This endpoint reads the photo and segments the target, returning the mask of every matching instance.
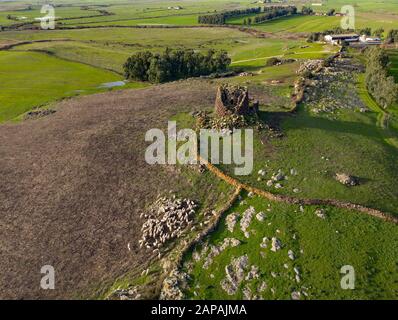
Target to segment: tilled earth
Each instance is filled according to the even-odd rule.
[[[149,144],[144,138],[147,130],[153,128],[166,128],[168,119],[177,113],[212,107],[215,97],[215,85],[210,82],[192,80],[151,87],[146,89],[118,91],[66,100],[59,104],[56,113],[39,119],[0,125],[0,298],[24,299],[89,297],[119,276],[132,269],[141,270],[148,258],[149,252],[139,249],[138,244],[142,222],[138,215],[163,192],[190,192],[194,200],[195,190],[174,167],[150,166],[144,160],[145,149]],[[40,289],[41,269],[43,265],[52,265],[55,269],[55,290]],[[213,191],[209,185],[209,194]]]

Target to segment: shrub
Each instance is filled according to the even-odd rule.
[[[382,49],[377,47],[373,47],[367,51],[367,55],[366,78],[366,85],[368,90],[377,102],[380,105],[384,108],[390,106],[395,103],[398,99],[398,86],[395,82],[393,76],[388,76],[387,67],[389,63],[389,59],[387,53]]]

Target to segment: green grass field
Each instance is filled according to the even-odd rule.
[[[117,25],[121,26],[146,25],[196,25],[198,15],[242,8],[255,7],[260,5],[248,0],[238,1],[222,0],[210,1],[206,0],[194,1],[189,0],[162,2],[157,0],[148,2],[142,1],[137,1],[133,3],[127,3],[120,1],[108,1],[106,7],[98,7],[92,2],[83,3],[72,0],[63,2],[68,6],[56,7],[56,16],[60,26],[108,26]],[[386,0],[381,3],[375,3],[369,0],[349,1],[338,0],[331,3],[325,2],[322,7],[312,7],[317,12],[325,12],[332,7],[338,12],[343,5],[350,5],[354,6],[356,17],[356,27],[360,28],[368,26],[375,28],[382,26],[387,30],[398,27],[398,23],[395,15],[398,11],[397,7],[392,0]],[[340,18],[336,17],[310,16],[298,16],[278,19],[254,26],[259,29],[270,32],[306,32],[321,31],[340,25]],[[18,6],[4,5],[4,10],[0,10],[0,25],[10,25],[20,22],[34,21],[34,18],[44,16],[40,12],[40,6],[31,4],[21,1]],[[236,24],[242,24],[244,17],[231,18],[227,23]],[[290,4],[295,4],[300,9],[303,4],[301,1],[290,1]],[[101,15],[97,10],[106,10],[110,15]],[[7,15],[18,17],[17,21],[7,19]],[[181,6],[181,10],[169,9],[177,6]],[[87,10],[83,10],[85,6],[89,6]],[[19,11],[13,11],[14,6]]]
[[[35,107],[40,106],[61,98],[76,95],[82,91],[88,93],[92,93],[100,91],[98,87],[103,83],[121,80],[121,77],[113,73],[78,63],[66,61],[42,53],[26,52],[0,52],[0,122],[10,120]]]
[[[233,60],[232,67],[251,70],[263,67],[270,56],[279,56],[297,58],[322,57],[330,54],[330,50],[336,50],[319,44],[307,44],[302,40],[291,41],[288,45],[284,39],[259,39],[237,30],[231,30],[224,28],[187,28],[175,30],[171,29],[152,29],[101,28],[100,29],[64,30],[45,31],[5,32],[0,33],[0,40],[4,43],[30,42],[31,43],[16,46],[3,54],[7,59],[20,55],[27,58],[31,54],[36,57],[41,56],[45,60],[55,63],[59,60],[59,68],[73,66],[69,73],[60,74],[56,67],[50,82],[55,90],[40,91],[49,84],[45,81],[38,86],[29,87],[30,92],[41,91],[30,99],[9,99],[3,106],[1,121],[8,120],[33,107],[74,94],[78,94],[79,90],[92,92],[91,83],[98,84],[122,78],[123,64],[130,55],[137,51],[148,50],[159,53],[167,48],[188,48],[196,50],[220,49],[227,50]],[[15,77],[7,80],[10,87],[18,87],[21,80]],[[27,69],[25,59],[17,63],[18,71],[22,73]],[[43,60],[34,64],[38,70],[49,68]],[[82,76],[74,72],[75,67],[82,72]],[[59,85],[63,83],[68,83],[63,91]],[[68,84],[75,84],[76,89],[69,89]],[[102,80],[97,80],[102,73],[105,75]],[[118,73],[119,75],[111,74],[108,70]],[[30,71],[35,75],[36,69]],[[59,83],[55,81],[59,75]],[[85,65],[78,66],[77,62]],[[70,63],[66,60],[77,63]]]
[[[250,237],[246,239],[237,222],[232,233],[226,228],[225,217],[221,221],[218,228],[206,241],[209,246],[218,245],[226,238],[232,237],[242,242],[236,247],[228,248],[216,257],[206,270],[203,266],[206,254],[196,263],[190,254],[186,257],[185,270],[191,275],[190,287],[187,291],[188,297],[196,299],[243,299],[242,289],[247,286],[251,292],[266,300],[273,299],[290,299],[293,291],[306,292],[307,296],[302,295],[302,299],[395,299],[398,291],[397,283],[396,262],[398,255],[398,235],[395,225],[357,213],[325,207],[326,219],[319,218],[314,213],[317,207],[307,206],[302,213],[297,206],[271,202],[257,196],[251,198],[245,197],[229,210],[225,216],[231,213],[242,213],[251,206],[258,212],[263,211],[266,215],[265,221],[260,222],[253,218],[249,228]],[[259,278],[241,283],[237,294],[229,295],[220,287],[220,281],[226,277],[225,268],[232,258],[241,256],[247,254],[249,258],[249,264],[259,267]],[[340,270],[343,265],[351,265],[355,271],[355,290],[343,290],[340,284],[342,276]],[[263,237],[277,237],[283,244],[282,249],[272,253],[269,242],[267,248],[259,248]],[[261,294],[257,290],[263,280],[267,286]],[[295,281],[294,266],[300,273],[300,282]],[[293,262],[288,257],[288,250],[292,250],[296,258]],[[200,253],[204,246],[197,246],[195,250]]]

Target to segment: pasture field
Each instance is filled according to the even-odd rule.
[[[281,116],[287,109],[281,105],[279,109],[272,105],[266,103],[261,108],[264,121],[278,122],[285,137],[277,139],[267,139],[261,132],[255,133],[254,146],[254,165],[253,174],[246,176],[236,176],[235,178],[247,184],[275,193],[307,198],[338,199],[352,202],[380,209],[398,216],[398,196],[396,185],[398,166],[396,159],[398,155],[398,149],[395,142],[398,136],[396,128],[396,119],[391,116],[388,130],[380,124],[382,115],[379,110],[369,106],[372,111],[364,114],[353,110],[344,110],[332,118],[327,115],[315,115],[311,113],[306,105],[302,105],[295,116]],[[352,172],[354,176],[363,177],[363,183],[354,189],[350,189],[338,183],[334,178],[335,172]],[[265,184],[279,169],[290,177],[279,190]],[[232,168],[227,165],[222,165],[223,170],[234,176]],[[360,98],[368,105],[370,97],[360,94]],[[265,170],[266,174],[258,181],[259,175],[256,173],[260,170]],[[291,169],[297,170],[298,175],[289,175]],[[286,69],[293,75],[295,69]],[[263,68],[263,74],[267,75],[267,68]],[[289,91],[285,91],[286,97],[289,97]],[[280,86],[285,87],[283,82]],[[286,100],[285,106],[289,104]]]
[[[193,299],[244,299],[243,290],[266,300],[278,299],[291,299],[292,292],[306,292],[302,299],[396,299],[397,288],[396,260],[398,255],[398,236],[395,226],[385,222],[353,212],[325,207],[326,219],[321,219],[314,213],[317,207],[306,206],[302,212],[298,205],[289,205],[268,201],[258,196],[250,197],[246,195],[225,213],[216,231],[207,238],[205,243],[211,251],[212,246],[221,244],[225,238],[236,238],[242,243],[236,247],[227,248],[214,258],[208,268],[203,268],[207,256],[205,252],[199,260],[194,260],[191,253],[187,255],[183,269],[191,276],[190,285],[186,295]],[[233,258],[248,255],[249,266],[254,265],[259,268],[257,279],[243,281],[235,294],[229,295],[222,289],[220,283],[226,276],[226,267]],[[249,229],[249,238],[245,237],[238,222],[242,219],[242,213],[252,206],[256,212],[263,212],[266,217],[262,223],[253,216]],[[352,265],[356,272],[355,290],[342,290],[340,283],[341,279],[340,268],[345,265]],[[232,233],[227,229],[225,217],[233,213],[237,213],[241,216]],[[272,237],[276,237],[282,242],[283,248],[275,253],[270,250]],[[269,239],[268,246],[264,248],[259,247],[264,237]],[[205,246],[196,246],[194,251],[200,254]],[[293,251],[295,259],[291,260],[288,256],[289,249]],[[294,267],[298,270],[300,279],[296,281]],[[257,290],[263,281],[266,285],[263,291]]]
[[[28,52],[0,52],[0,121],[5,121],[13,119],[34,107],[39,107],[61,98],[73,96],[85,91],[87,93],[92,93],[100,91],[99,86],[103,83],[121,80],[120,76],[110,72],[82,64],[63,60],[42,53]]]
[[[8,99],[7,103],[3,104],[3,116],[0,121],[9,120],[35,106],[39,106],[53,100],[84,92],[93,92],[95,85],[122,79],[123,69],[123,64],[129,56],[135,52],[146,50],[161,52],[168,48],[202,50],[214,49],[227,51],[232,59],[232,67],[249,70],[263,67],[267,59],[274,56],[279,56],[289,58],[314,58],[326,56],[337,49],[318,44],[306,44],[304,39],[287,42],[282,39],[259,39],[235,29],[221,28],[185,28],[176,30],[148,28],[143,29],[131,28],[103,28],[97,29],[9,32],[0,32],[0,40],[5,44],[10,43],[27,42],[26,44],[18,45],[3,53],[5,57],[9,58],[20,55],[27,57],[31,54],[36,57],[41,56],[45,59],[56,62],[56,58],[67,60],[59,63],[69,65],[67,61],[85,64],[79,67],[86,73],[82,77],[72,72],[61,75],[56,69],[48,83],[43,81],[43,88],[50,83],[56,90],[42,90],[40,85],[27,87],[28,91],[37,90],[41,91],[30,100],[22,99]],[[16,60],[22,74],[28,62],[24,59]],[[35,68],[47,74],[46,63],[35,63]],[[15,78],[6,80],[11,85],[15,82],[14,87],[18,87],[20,83]],[[70,83],[72,87],[64,90],[56,84]],[[139,87],[143,84],[133,83],[127,87]],[[98,80],[100,74],[107,75],[102,78]],[[61,76],[59,82],[55,81],[57,76]],[[80,79],[77,83],[74,76]],[[28,76],[25,81],[29,83]],[[112,74],[108,70],[117,73]],[[38,71],[32,71],[32,77],[34,73]],[[10,97],[4,93],[4,97]],[[11,95],[16,92],[11,91]]]
[[[260,6],[250,1],[238,1],[220,0],[212,1],[204,0],[198,1],[186,0],[175,2],[171,1],[166,3],[157,1],[140,1],[127,4],[121,1],[110,1],[105,5],[97,6],[95,2],[86,2],[64,1],[62,6],[56,6],[56,16],[58,20],[59,26],[69,27],[74,26],[125,26],[148,25],[184,25],[188,26],[197,25],[197,18],[200,14]],[[368,27],[377,28],[382,26],[387,30],[398,26],[396,15],[398,11],[396,4],[391,0],[375,3],[369,0],[351,1],[326,2],[322,7],[313,7],[314,11],[323,13],[333,7],[338,13],[343,5],[352,5],[356,13],[356,28]],[[280,33],[285,32],[301,33],[306,32],[323,31],[340,25],[340,17],[312,16],[297,16],[277,19],[252,26],[264,31]],[[5,26],[17,23],[32,21],[36,18],[44,15],[40,13],[40,6],[20,2],[18,11],[6,10],[14,6],[6,5],[0,13],[0,24]],[[231,18],[227,23],[236,24],[242,24],[244,17]],[[300,1],[289,1],[300,9],[304,3]],[[7,18],[8,14],[18,20],[11,20]],[[105,11],[110,14],[99,13],[99,9]],[[174,10],[179,6],[181,10]]]

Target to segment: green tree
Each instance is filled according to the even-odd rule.
[[[329,10],[328,9],[327,14],[329,16],[333,16],[335,14],[336,10],[333,8]]]
[[[369,36],[373,33],[372,32],[371,28],[367,27],[362,29],[361,29],[358,31],[360,35],[364,35]]]
[[[148,50],[144,52],[139,52],[128,58],[126,62],[123,67],[125,72],[125,77],[128,79],[134,79],[144,81],[148,81],[148,76],[147,72],[149,68],[150,62],[153,55]]]
[[[376,37],[381,38],[385,30],[383,29],[385,28],[380,27],[382,28],[379,28],[375,30],[374,30],[372,35]]]

